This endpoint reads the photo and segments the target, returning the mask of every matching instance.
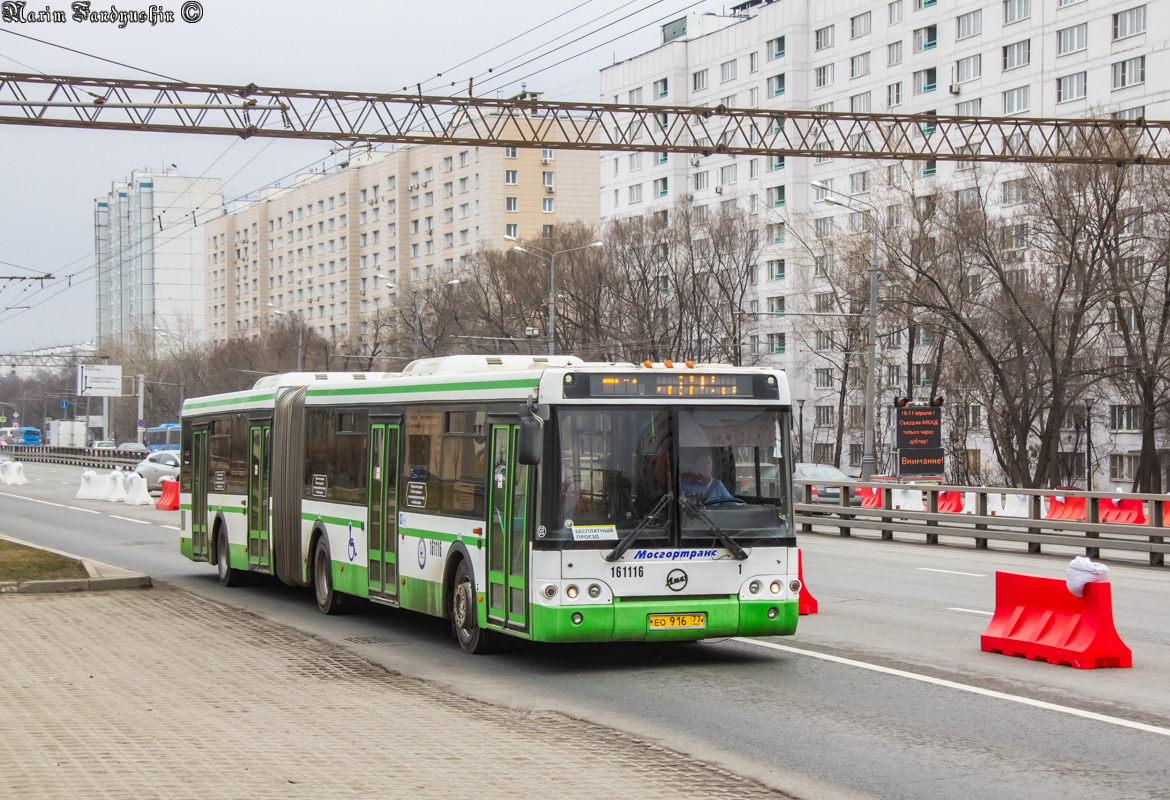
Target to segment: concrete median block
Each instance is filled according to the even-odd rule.
[[[41,580],[27,581],[20,583],[18,591],[23,594],[37,594],[85,591],[89,589],[89,579],[73,579],[69,580]]]
[[[134,574],[125,577],[91,578],[88,583],[90,591],[107,590],[134,589],[152,588],[151,576]]]
[[[0,582],[0,594],[9,593],[17,593],[19,586],[18,582],[9,581]]]

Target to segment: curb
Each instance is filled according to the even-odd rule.
[[[143,589],[152,587],[152,580],[150,576],[81,557],[52,548],[42,546],[6,535],[0,533],[0,539],[49,552],[80,562],[88,574],[88,579],[34,580],[19,582],[9,581],[0,583],[0,594],[39,594],[128,589]]]

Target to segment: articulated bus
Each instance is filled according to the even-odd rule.
[[[148,451],[175,450],[180,450],[180,440],[181,424],[175,423],[167,423],[154,427],[148,428],[144,433],[144,443]]]
[[[462,649],[482,653],[508,635],[544,642],[655,641],[793,634],[797,624],[799,584],[792,501],[791,406],[786,379],[781,371],[723,365],[587,363],[571,356],[466,356],[414,360],[402,373],[290,374],[261,378],[252,390],[186,400],[182,410],[180,551],[191,560],[213,562],[225,587],[241,583],[252,573],[272,574],[287,584],[312,587],[319,611],[330,615],[355,597],[447,618]]]

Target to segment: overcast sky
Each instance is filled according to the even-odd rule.
[[[656,46],[661,23],[685,12],[720,11],[725,5],[707,0],[460,0],[435,3],[365,0],[258,2],[251,0],[202,0],[203,16],[200,22],[125,26],[74,22],[34,24],[0,23],[0,71],[117,78],[153,78],[145,73],[15,36],[15,32],[189,82],[391,92],[422,81],[424,89],[439,95],[492,67],[496,74],[558,47],[554,52],[499,78],[476,78],[484,96],[518,93],[520,77],[549,99],[596,100],[599,68]],[[92,340],[94,328],[92,201],[133,170],[176,164],[183,175],[222,177],[227,202],[327,158],[330,144],[171,134],[149,134],[0,126],[0,263],[0,275],[50,273],[62,278],[44,287],[0,281],[0,353]],[[71,0],[29,0],[29,8],[70,10]],[[178,16],[183,0],[161,0],[160,5]],[[604,45],[558,66],[550,65],[598,45]],[[458,64],[498,45],[498,49],[457,68]],[[149,2],[134,0],[124,8],[149,8]],[[93,9],[109,9],[110,3],[94,0]],[[77,274],[70,289],[64,276]],[[545,22],[537,31],[509,40]],[[577,42],[572,40],[609,25]]]

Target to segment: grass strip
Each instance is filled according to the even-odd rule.
[[[20,582],[33,580],[76,579],[87,578],[87,573],[83,565],[78,561],[46,551],[13,543],[5,540],[0,540],[0,581],[13,581]]]

